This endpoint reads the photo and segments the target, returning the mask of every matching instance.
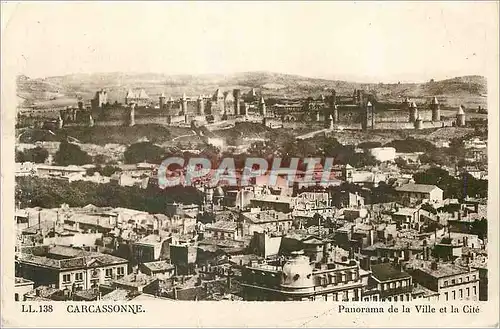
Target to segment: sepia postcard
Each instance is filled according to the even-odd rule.
[[[94,1],[1,2],[1,47],[1,326],[7,328],[48,327],[72,328],[143,327],[499,327],[499,209],[498,205],[499,59],[499,1],[404,2],[324,1],[296,2],[208,1],[204,2]]]

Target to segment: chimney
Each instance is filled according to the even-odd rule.
[[[437,270],[438,268],[438,263],[434,261],[431,263],[431,270]]]

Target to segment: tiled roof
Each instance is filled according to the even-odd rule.
[[[159,271],[167,271],[173,269],[175,266],[166,261],[154,261],[156,262],[151,262],[143,263],[143,266],[147,267],[150,270],[154,272]]]
[[[394,280],[399,279],[412,277],[407,273],[401,270],[390,263],[383,263],[381,264],[377,264],[371,266],[372,275],[378,280],[383,282],[384,281]]]
[[[44,256],[40,256],[24,253],[20,254],[18,259],[20,262],[57,269],[66,269],[90,267],[97,267],[118,264],[122,264],[128,261],[125,259],[110,255],[101,253],[96,253],[80,251],[76,254],[79,256],[72,258],[59,260]],[[50,255],[52,247],[47,253]],[[61,246],[57,249],[63,248]]]
[[[408,192],[429,193],[436,189],[440,189],[440,188],[434,185],[418,184],[408,184],[395,188],[396,191]]]
[[[228,221],[219,221],[212,224],[208,224],[206,225],[206,229],[211,230],[223,231],[228,232],[232,232],[236,230],[237,228],[237,223]]]

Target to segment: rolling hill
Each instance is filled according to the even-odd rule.
[[[486,106],[486,99],[483,95],[487,93],[486,80],[483,76],[466,76],[438,81],[431,81],[424,83],[372,84],[304,77],[295,75],[267,72],[245,72],[226,75],[220,74],[194,75],[169,75],[153,73],[139,73],[135,74],[114,72],[114,73],[75,74],[35,79],[20,75],[17,80],[18,87],[17,94],[24,105],[35,105],[39,107],[53,107],[69,105],[75,105],[78,99],[89,100],[98,89],[105,88],[109,93],[109,100],[122,102],[128,89],[133,88],[144,89],[150,97],[155,98],[163,92],[168,96],[178,97],[185,93],[189,96],[194,96],[202,94],[211,94],[218,88],[225,90],[239,88],[245,91],[251,88],[259,90],[268,97],[276,96],[297,97],[311,96],[316,97],[327,92],[334,87],[338,94],[351,95],[354,89],[361,89],[374,91],[381,100],[394,101],[399,100],[403,97],[410,97],[418,101],[433,96],[438,96],[442,99],[450,100],[449,105],[456,103],[477,107],[479,105]]]

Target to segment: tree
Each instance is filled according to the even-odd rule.
[[[54,160],[56,164],[64,166],[71,165],[80,165],[87,164],[92,162],[92,158],[84,151],[77,145],[66,142],[68,141],[64,141],[60,143],[59,149],[54,156]]]
[[[47,158],[48,158],[49,154],[47,150],[43,148],[38,146],[38,147],[32,149],[28,149],[23,152],[21,151],[16,152],[16,162],[25,162],[44,163]]]
[[[139,163],[145,161],[151,163],[160,163],[164,160],[165,154],[165,150],[162,148],[150,142],[141,142],[130,145],[127,149],[124,154],[125,162],[130,164],[133,163]]]

